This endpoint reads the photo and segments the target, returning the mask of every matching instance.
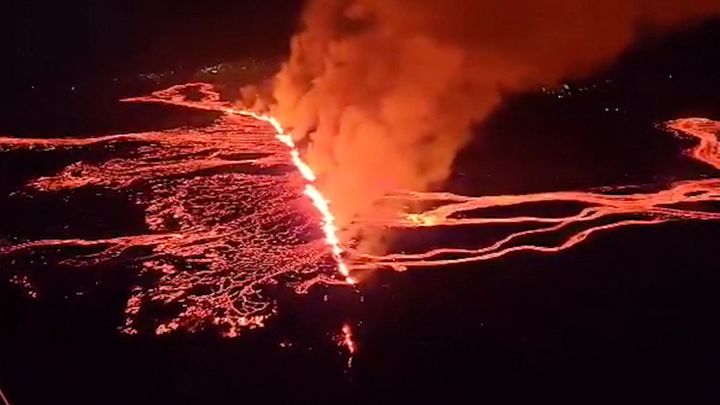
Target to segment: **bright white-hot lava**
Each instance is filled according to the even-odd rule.
[[[257,114],[251,111],[241,111],[234,111],[241,115],[247,115],[268,123],[274,128],[277,133],[276,138],[290,148],[291,157],[293,162],[301,174],[309,183],[305,189],[305,193],[312,201],[314,205],[323,217],[322,228],[325,234],[325,240],[338,264],[338,270],[349,284],[355,284],[355,280],[351,277],[347,266],[342,257],[342,250],[340,241],[337,235],[337,229],[334,216],[330,208],[328,201],[313,183],[318,179],[310,166],[307,165],[302,159],[299,151],[293,140],[291,135],[285,133],[284,129],[277,119],[270,116]]]

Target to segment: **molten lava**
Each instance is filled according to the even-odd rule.
[[[434,203],[434,208],[427,211],[406,214],[393,221],[385,221],[380,225],[397,229],[436,227],[504,225],[524,226],[529,229],[513,232],[494,242],[481,247],[463,248],[442,247],[411,254],[401,253],[378,256],[354,253],[360,264],[353,265],[354,270],[382,267],[404,270],[410,267],[434,267],[495,259],[516,252],[529,251],[551,253],[568,249],[584,241],[595,232],[632,226],[653,225],[683,220],[720,220],[720,214],[702,208],[701,204],[720,202],[720,178],[680,181],[665,189],[654,192],[625,193],[626,187],[606,188],[604,193],[566,191],[519,195],[508,195],[469,197],[447,193],[400,192],[385,198],[414,202],[415,206],[424,203]],[[720,123],[705,119],[693,118],[673,121],[666,124],[666,129],[698,139],[700,143],[690,151],[689,156],[720,171]],[[541,203],[576,203],[584,207],[574,215],[562,216],[521,216],[495,217],[478,215],[484,210],[502,207],[528,208]],[[532,243],[532,237],[562,237],[559,243],[552,245]],[[573,228],[580,228],[569,232],[563,237],[563,232]]]
[[[189,84],[174,86],[166,90],[155,92],[149,97],[128,98],[122,101],[135,102],[157,102],[208,110],[218,111],[233,115],[248,116],[269,124],[276,132],[275,138],[290,149],[291,160],[301,174],[309,184],[305,188],[304,194],[309,197],[323,218],[322,227],[325,234],[325,240],[331,251],[338,266],[338,270],[348,284],[356,283],[350,276],[348,269],[342,258],[342,250],[337,234],[337,229],[335,225],[335,219],[329,207],[329,202],[313,184],[318,179],[312,168],[303,161],[291,135],[286,133],[279,121],[273,117],[256,113],[252,111],[235,109],[220,101],[219,95],[213,91],[212,86],[206,83],[189,83]],[[177,93],[189,88],[198,88],[204,98],[199,102],[188,101]]]
[[[79,161],[68,166],[58,174],[32,180],[16,198],[32,198],[35,192],[57,192],[70,201],[76,189],[92,187],[122,191],[144,210],[148,233],[100,238],[22,240],[20,236],[9,235],[7,243],[0,243],[0,257],[9,261],[8,268],[26,256],[48,256],[64,250],[81,251],[68,257],[49,260],[67,267],[90,267],[122,258],[129,251],[142,250],[142,254],[134,253],[141,279],[153,279],[154,285],[136,285],[127,304],[125,333],[137,333],[150,325],[159,335],[177,330],[197,331],[214,324],[233,337],[242,330],[263,325],[264,320],[275,312],[274,302],[264,293],[267,287],[280,282],[302,293],[316,283],[335,284],[352,282],[345,264],[328,203],[313,184],[315,176],[303,162],[291,139],[273,119],[233,109],[222,103],[209,84],[188,84],[161,91],[151,96],[127,101],[142,102],[160,102],[226,113],[207,127],[83,138],[52,138],[46,139],[0,138],[0,151],[33,150],[37,153],[51,153],[57,149],[82,151],[113,150],[120,145],[130,146],[134,152],[101,162]],[[143,308],[159,305],[168,308],[170,315],[160,320],[147,320]],[[33,297],[37,289],[23,273],[10,276]],[[198,101],[188,101],[182,92],[196,89],[203,97]],[[328,258],[333,258],[333,267],[344,276],[341,281],[329,274]],[[305,211],[303,201],[311,201],[320,214],[320,218]],[[318,240],[314,237],[318,222],[325,238]]]
[[[443,246],[377,255],[362,254],[340,238],[330,204],[316,184],[317,175],[304,160],[293,139],[275,118],[233,108],[207,83],[189,83],[124,101],[163,104],[223,113],[215,122],[204,127],[81,138],[0,138],[0,151],[32,150],[36,153],[62,153],[67,150],[90,152],[101,150],[114,151],[122,145],[133,150],[104,161],[91,160],[74,162],[56,174],[31,180],[14,198],[31,198],[39,192],[55,193],[70,201],[76,190],[88,188],[117,190],[130,197],[133,203],[144,210],[147,230],[135,234],[104,237],[41,239],[10,235],[0,245],[0,265],[8,261],[9,277],[33,297],[40,293],[25,265],[37,259],[67,267],[90,267],[130,257],[141,273],[126,306],[125,333],[137,333],[149,328],[159,334],[180,330],[197,331],[214,324],[228,336],[235,336],[243,330],[261,326],[277,309],[266,288],[279,283],[302,293],[315,284],[356,284],[355,271],[383,268],[402,270],[417,267],[434,267],[495,259],[516,252],[559,252],[583,242],[595,233],[606,230],[687,220],[720,220],[720,213],[713,212],[711,204],[720,202],[720,178],[708,178],[682,181],[652,192],[624,187],[597,191],[564,191],[517,195],[471,197],[441,192],[399,191],[382,197],[395,203],[390,206],[433,207],[426,210],[400,213],[393,219],[360,219],[357,224],[402,231],[421,230],[425,232],[463,226],[463,233],[490,228],[494,234],[504,232],[499,238],[480,246]],[[666,123],[667,129],[699,141],[688,156],[720,171],[720,123],[703,119],[684,119]],[[578,211],[556,217],[531,211],[524,215],[492,216],[487,210],[511,207],[516,212],[556,203],[574,203]],[[349,326],[343,328],[343,343],[352,357],[355,347]],[[159,319],[145,311],[159,306],[165,309]],[[185,95],[192,90],[201,97],[192,101]]]

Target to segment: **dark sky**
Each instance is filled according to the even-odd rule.
[[[88,79],[104,79],[110,76],[163,71],[185,66],[190,68],[252,56],[263,58],[274,57],[287,53],[288,39],[296,28],[303,0],[79,0],[58,1],[38,0],[12,0],[12,4],[0,6],[0,28],[4,42],[0,67],[2,77],[11,77],[3,83],[6,89],[18,88],[26,89],[35,84],[71,84]],[[661,56],[656,65],[683,62],[679,59],[714,61],[719,57],[715,53],[720,36],[720,22],[707,25],[708,29],[697,31],[692,39],[678,44],[667,43],[655,55]]]
[[[284,53],[298,18],[302,0],[265,0],[261,1],[225,0],[128,0],[124,1],[78,0],[64,1],[18,0],[4,16],[3,27],[10,30],[9,64],[5,66],[18,79],[50,78],[71,80],[89,74],[110,74],[169,68],[182,64],[193,65],[229,60],[246,56],[266,56]]]

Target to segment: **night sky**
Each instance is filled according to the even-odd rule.
[[[294,30],[301,5],[301,0],[238,1],[228,0],[210,0],[199,2],[190,0],[128,1],[108,1],[74,0],[67,2],[30,1],[16,1],[9,13],[3,15],[3,26],[10,29],[11,47],[5,68],[11,69],[17,79],[32,80],[71,80],[89,75],[120,74],[188,65],[193,66],[251,56],[275,56],[286,52],[289,37]]]

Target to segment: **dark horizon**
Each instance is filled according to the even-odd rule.
[[[271,0],[260,2],[224,0],[207,0],[200,6],[189,0],[176,1],[166,0],[147,2],[138,0],[122,3],[75,0],[67,4],[52,4],[38,0],[30,0],[15,5],[12,10],[1,17],[3,26],[9,29],[10,47],[4,52],[9,56],[3,66],[14,80],[6,84],[13,88],[56,81],[65,83],[92,78],[102,78],[183,68],[193,68],[245,58],[278,59],[287,55],[290,39],[298,27],[304,0]],[[669,33],[655,34],[651,31],[642,35],[630,49],[624,52],[625,56],[660,48],[676,47],[679,52],[687,52],[686,44],[671,44],[677,38],[688,38],[709,43],[720,43],[720,20],[716,19],[693,25]],[[719,57],[709,46],[703,55],[713,64]]]
[[[5,66],[13,74],[15,83],[54,81],[70,82],[93,76],[123,75],[169,69],[185,66],[193,67],[247,57],[276,58],[287,53],[290,38],[296,27],[302,4],[302,0],[272,0],[260,2],[221,0],[206,0],[201,5],[189,0],[178,1],[164,0],[157,1],[101,2],[85,0],[57,3],[31,0],[17,3],[13,10],[2,17],[4,26],[10,29],[11,47]]]

